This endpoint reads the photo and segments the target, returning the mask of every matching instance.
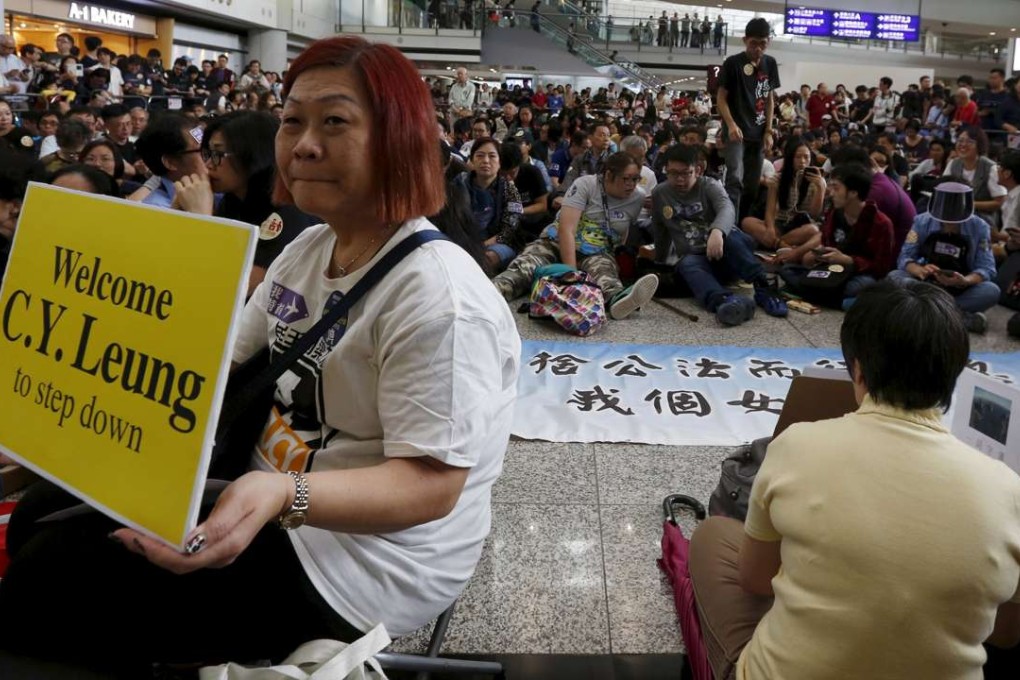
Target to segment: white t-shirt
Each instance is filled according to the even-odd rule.
[[[875,98],[873,106],[873,115],[872,122],[877,126],[885,126],[895,124],[895,109],[898,103],[899,98],[896,94],[890,91],[887,96],[882,96],[880,92]]]
[[[1001,208],[1003,228],[1015,228],[1020,229],[1020,184],[1007,192],[1007,197]]]
[[[989,193],[992,198],[998,198],[1007,195],[1008,191],[998,183],[998,171],[997,164],[993,164],[989,171],[987,186]],[[977,170],[968,170],[964,167],[961,167],[961,173],[965,180],[972,185]],[[943,174],[945,176],[951,175],[951,163],[947,163],[946,168]]]
[[[637,186],[645,192],[645,194],[650,195],[652,191],[657,185],[658,181],[654,171],[646,165],[641,165],[641,178]],[[650,211],[642,208],[639,219],[646,219],[650,218]]]
[[[40,147],[39,157],[42,158],[59,150],[59,146],[57,143],[55,135],[50,135],[43,138]]]
[[[5,84],[14,84],[18,89],[18,93],[25,93],[27,88],[28,83],[24,81],[7,79],[5,75],[12,71],[23,71],[27,70],[27,66],[17,55],[13,53],[9,55],[0,57],[0,78],[4,78]]]
[[[117,98],[121,98],[123,95],[123,78],[120,69],[116,66],[111,65],[109,69],[110,73],[110,81],[108,90],[111,95]]]
[[[455,509],[443,519],[389,534],[357,535],[303,527],[289,534],[306,573],[324,599],[345,619],[364,631],[381,622],[392,636],[409,633],[436,617],[459,596],[474,570],[490,527],[490,490],[501,471],[510,431],[522,345],[507,304],[464,250],[449,242],[432,242],[412,252],[355,305],[342,339],[330,333],[277,382],[276,406],[253,457],[253,467],[265,470],[321,471],[375,466],[391,458],[430,456],[451,466],[471,469]],[[276,258],[245,309],[233,359],[242,362],[269,344],[281,352],[317,322],[329,301],[341,298],[385,253],[411,233],[435,228],[421,217],[404,224],[371,262],[352,274],[335,280],[326,277],[335,237],[328,224],[308,228]],[[393,503],[414,503],[414,498],[392,498]]]

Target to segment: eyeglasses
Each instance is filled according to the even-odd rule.
[[[200,151],[204,162],[211,163],[212,167],[219,167],[223,158],[227,158],[235,155],[231,153],[217,150],[201,149]]]
[[[975,144],[975,140],[970,139],[966,138],[959,138],[956,142],[957,146],[967,146]]]
[[[690,169],[686,171],[667,171],[666,174],[667,178],[672,179],[689,178],[694,176],[696,171],[694,169]]]

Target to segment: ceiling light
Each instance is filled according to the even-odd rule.
[[[24,29],[25,28],[27,27],[27,24],[23,22],[21,23],[20,24],[20,28]]]
[[[992,31],[993,32],[989,32],[990,37],[991,36],[995,36],[996,34],[996,32]]]

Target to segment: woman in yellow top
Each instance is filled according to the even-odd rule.
[[[717,680],[748,680],[981,680],[986,653],[982,643],[1011,648],[1020,638],[1020,478],[1002,463],[957,440],[941,422],[970,353],[968,333],[951,295],[936,286],[915,281],[903,285],[887,280],[863,290],[847,314],[841,332],[842,349],[860,408],[843,418],[792,425],[771,443],[750,494],[746,522],[716,516],[702,523],[691,537],[690,570],[707,652]]]

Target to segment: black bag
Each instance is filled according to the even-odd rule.
[[[783,265],[780,275],[787,284],[792,292],[815,304],[840,309],[845,286],[855,274],[855,269],[852,265],[848,266],[842,266],[842,271],[832,271],[828,268],[832,265],[820,264],[812,268],[794,264]]]
[[[687,298],[694,296],[685,280],[677,274],[675,265],[655,262],[646,258],[637,258],[636,263],[636,279],[650,273],[655,275],[660,282],[653,297],[665,299]]]
[[[228,381],[218,422],[208,478],[234,480],[248,470],[255,446],[266,424],[273,404],[276,382],[288,368],[315,345],[327,331],[348,314],[353,305],[405,257],[423,244],[437,240],[449,240],[439,231],[415,232],[403,240],[377,262],[353,288],[283,355],[273,360],[269,348],[264,349],[232,372]]]
[[[756,476],[764,460],[768,444],[772,441],[773,437],[765,437],[756,440],[729,456],[722,462],[720,480],[709,501],[709,514],[713,516],[725,516],[742,521],[746,519],[750,494]]]

